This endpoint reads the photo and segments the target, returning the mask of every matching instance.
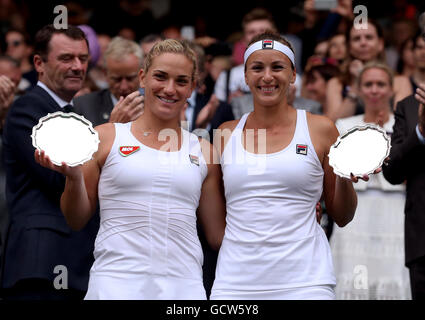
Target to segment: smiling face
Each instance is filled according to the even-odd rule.
[[[153,58],[152,63],[147,71],[140,70],[140,86],[145,89],[145,108],[148,108],[154,115],[163,120],[179,119],[181,109],[185,106],[187,100],[190,96],[195,86],[193,75],[193,62],[184,55],[179,53],[163,53]]]
[[[361,97],[365,104],[365,108],[376,108],[389,107],[391,97],[393,96],[393,92],[390,77],[387,72],[379,68],[371,68],[364,71],[361,77],[359,84],[359,93]]]
[[[70,101],[76,93],[82,88],[87,70],[89,57],[88,48],[85,40],[75,40],[63,34],[54,34],[51,39],[49,45],[49,52],[45,60],[40,55],[35,55],[34,62],[36,69],[39,74],[39,80],[45,84],[60,97],[66,101]]]
[[[296,74],[291,65],[291,62],[288,57],[279,51],[275,50],[258,50],[251,54],[246,63],[245,79],[254,97],[254,101],[262,105],[276,105],[283,101],[287,101],[287,96],[289,85],[295,82]]]

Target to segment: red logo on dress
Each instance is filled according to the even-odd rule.
[[[119,148],[119,152],[122,156],[126,157],[134,153],[140,149],[140,146],[120,146]]]

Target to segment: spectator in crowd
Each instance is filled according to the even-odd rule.
[[[368,19],[367,28],[357,28],[354,22],[348,30],[347,36],[348,42],[348,50],[350,57],[347,68],[340,78],[336,77],[329,80],[327,87],[328,100],[325,115],[334,121],[345,117],[363,113],[363,108],[358,98],[357,77],[364,64],[370,61],[377,60],[383,62],[385,61],[384,52],[384,42],[382,29],[375,21]],[[396,76],[394,79],[394,101],[397,102],[413,92],[408,79],[403,76]]]
[[[194,128],[204,129],[208,132],[208,136],[202,136],[212,141],[213,130],[218,128],[221,123],[234,119],[231,109],[231,107],[227,102],[219,100],[213,92],[214,86],[219,75],[225,70],[230,70],[231,58],[231,51],[227,44],[222,42],[217,41],[209,45],[205,50],[206,55],[205,62],[205,70],[203,80],[197,91],[207,103],[204,102],[199,104],[202,108],[197,110],[198,112],[195,118]],[[205,131],[198,131],[196,132],[205,133]]]
[[[386,35],[386,39],[387,45],[385,49],[385,55],[387,64],[394,70],[395,70],[397,66],[396,64],[400,56],[402,44],[407,40],[415,36],[417,32],[417,22],[413,19],[401,18],[391,22]]]
[[[413,57],[413,62],[414,68],[410,77],[409,78],[411,84],[415,93],[419,83],[425,83],[425,41],[421,33],[418,33],[413,39],[413,45],[412,49]]]
[[[402,43],[400,47],[399,56],[397,62],[396,68],[395,69],[397,73],[398,74],[406,76],[412,81],[411,76],[415,68],[413,53],[414,37],[411,37]],[[414,91],[415,91],[416,87],[413,87]]]
[[[12,58],[4,55],[0,55],[0,130],[2,133],[2,130],[7,112],[13,102],[21,93],[18,88],[22,75],[21,71],[19,67],[19,62]]]
[[[81,29],[71,26],[66,29],[56,29],[50,24],[38,31],[35,40],[34,64],[39,76],[39,81],[35,87],[16,101],[9,110],[6,120],[3,135],[3,147],[6,176],[6,196],[10,218],[7,233],[1,282],[4,299],[82,299],[87,289],[89,271],[93,261],[93,247],[98,225],[98,217],[94,217],[82,231],[76,232],[72,231],[67,224],[59,206],[60,197],[65,185],[65,179],[63,175],[41,167],[34,160],[34,149],[30,138],[33,126],[37,125],[40,118],[54,112],[72,109],[72,100],[74,95],[82,86],[87,69],[89,57],[87,40]],[[66,268],[63,281],[58,281],[69,288],[58,290],[54,287],[54,279],[61,276],[57,271],[58,265]]]
[[[95,246],[95,261],[91,270],[87,299],[205,299],[206,295],[202,280],[202,252],[196,227],[197,217],[201,222],[210,245],[216,250],[220,247],[225,225],[224,197],[222,192],[220,166],[211,144],[180,128],[180,114],[195,85],[196,57],[192,50],[184,43],[171,39],[167,39],[156,44],[149,52],[140,75],[140,86],[145,89],[145,113],[131,123],[109,123],[96,127],[101,142],[94,158],[81,166],[69,167],[64,163],[60,166],[53,165],[43,151],[35,153],[35,157],[40,164],[67,176],[66,188],[61,198],[61,207],[70,226],[75,229],[83,228],[95,211],[99,198],[101,223]],[[120,146],[142,146],[137,152],[123,157],[120,153]],[[164,130],[175,135],[171,137],[171,142],[164,139]]]
[[[135,42],[119,37],[115,37],[110,43],[104,54],[106,73],[109,88],[105,89],[82,96],[75,99],[75,110],[86,118],[91,121],[94,126],[107,122],[127,122],[135,120],[143,112],[143,97],[139,91],[139,85],[138,76],[142,63],[143,56],[140,46]]]
[[[21,71],[19,67],[19,63],[11,57],[3,55],[0,55],[0,159],[3,159],[2,144],[2,137],[4,121],[10,106],[19,94],[17,90],[21,77]],[[0,163],[0,262],[4,246],[5,238],[5,233],[8,222],[8,215],[6,202],[5,187],[6,177],[3,162],[2,160]],[[1,265],[0,267],[0,275],[1,273]]]
[[[97,60],[97,63],[88,70],[88,74],[87,78],[94,83],[95,86],[100,89],[107,89],[109,86],[106,77],[106,72],[105,65],[104,54],[111,40],[110,36],[106,34],[97,34],[97,42],[99,46],[99,56]]]
[[[317,42],[316,46],[315,46],[313,55],[316,56],[324,58],[326,57],[329,47],[329,43],[327,39],[325,39]]]
[[[425,82],[420,82],[414,94],[399,102],[395,111],[395,121],[392,138],[392,147],[387,165],[383,167],[383,172],[386,179],[392,184],[400,184],[406,182],[406,195],[404,228],[405,230],[405,264],[409,270],[411,291],[413,300],[425,300],[425,244],[425,234],[423,231],[425,227],[425,172],[424,168],[425,150]],[[421,31],[423,39],[425,41],[425,21]],[[425,20],[425,12],[421,17]]]
[[[327,95],[326,89],[328,81],[332,78],[339,76],[340,72],[339,68],[337,64],[337,60],[329,58],[324,58],[313,56],[308,60],[308,66],[305,71],[303,75],[303,97],[319,102],[321,107],[320,113],[323,114],[327,109]]]
[[[404,230],[403,226],[405,197],[405,185],[393,186],[386,181],[382,173],[371,176],[367,183],[361,181],[354,185],[357,195],[358,203],[355,215],[351,223],[344,228],[334,226],[330,241],[337,282],[335,290],[337,299],[351,300],[403,300],[411,298],[410,291],[408,270],[404,267]],[[358,115],[337,120],[336,125],[341,135],[355,126],[361,126],[371,123],[380,125],[390,137],[393,130],[394,120],[391,104],[391,99],[393,95],[393,72],[387,65],[373,61],[366,64],[358,76],[359,97],[364,103],[365,113]],[[364,275],[363,281],[358,280]]]
[[[10,29],[5,36],[7,45],[7,49],[5,53],[19,62],[22,74],[22,78],[18,88],[23,91],[24,91],[36,85],[37,79],[37,73],[30,59],[31,59],[33,51],[33,47],[30,43],[29,36],[25,33],[19,30],[15,29]]]
[[[143,54],[144,58],[148,54],[150,50],[156,43],[161,41],[164,40],[164,37],[158,34],[148,34],[150,35],[146,35],[140,42],[140,44]]]
[[[230,71],[221,73],[216,82],[214,92],[219,101],[230,102],[233,97],[240,96],[249,92],[249,88],[246,84],[244,78],[244,66],[242,64],[232,68]],[[277,31],[271,14],[263,8],[255,8],[246,14],[243,18],[242,23],[242,27],[244,35],[244,40],[247,45],[253,37],[266,31],[266,30]]]
[[[299,37],[303,39],[302,46],[302,54],[303,66],[305,67],[310,56],[314,54],[314,50],[317,43],[323,40],[328,40],[332,35],[337,33],[346,32],[347,27],[354,18],[354,14],[352,0],[338,0],[335,7],[330,10],[316,10],[315,0],[305,0],[303,4],[303,11],[305,19],[304,22],[304,29],[299,33]]]
[[[334,59],[337,61],[341,71],[343,71],[345,67],[347,58],[347,52],[346,39],[345,34],[341,33],[336,33],[330,37],[328,41],[329,43],[328,50],[326,56],[327,58]]]

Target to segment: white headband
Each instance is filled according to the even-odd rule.
[[[245,52],[244,57],[244,63],[245,65],[250,55],[254,52],[258,50],[265,49],[273,49],[281,52],[289,58],[292,64],[292,66],[295,66],[294,57],[294,55],[291,49],[287,46],[277,41],[271,40],[261,40],[256,42],[249,46]]]

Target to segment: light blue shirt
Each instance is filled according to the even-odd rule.
[[[45,90],[54,100],[61,108],[64,108],[65,106],[70,104],[73,105],[73,100],[72,100],[69,102],[66,101],[62,99],[57,95],[41,81],[39,81],[38,80],[37,85]]]

